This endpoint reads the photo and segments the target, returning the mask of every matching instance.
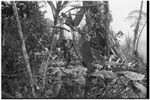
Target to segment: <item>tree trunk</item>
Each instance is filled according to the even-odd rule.
[[[52,38],[51,43],[51,47],[49,51],[47,52],[49,52],[46,63],[44,70],[43,84],[42,90],[44,90],[46,82],[46,78],[47,68],[49,64],[49,60],[50,60],[53,49],[55,44],[56,38],[55,37],[56,29],[55,27],[52,31],[52,36],[51,40]],[[56,25],[57,24],[54,24],[54,28]],[[56,21],[56,23],[57,23],[57,22]]]
[[[135,49],[136,45],[135,47],[135,42],[136,44],[138,34],[139,26],[141,19],[142,9],[143,5],[143,1],[141,1],[141,5],[138,19],[137,24],[134,31],[134,35],[133,48],[133,53],[134,55],[136,51],[137,52]]]
[[[29,61],[28,59],[29,59],[26,49],[24,38],[22,30],[21,25],[19,18],[17,9],[16,4],[17,3],[13,2],[13,6],[14,14],[16,18],[17,22],[17,26],[18,32],[19,33],[22,46],[22,50],[25,61],[25,62],[27,69],[27,70],[29,74],[30,81],[30,83],[31,81],[30,86],[32,90],[32,93],[33,97],[36,97],[34,87],[34,83],[32,74]]]
[[[146,21],[142,28],[137,39],[136,47],[135,49],[137,52],[138,48],[139,40],[143,30],[146,25]]]
[[[109,41],[109,28],[110,24],[109,13],[109,2],[108,1],[104,1],[105,5],[104,3],[104,7],[105,13],[104,13],[106,17],[105,25],[106,33],[107,31],[106,38],[106,50],[105,55],[108,56],[110,51],[109,44],[110,44]]]

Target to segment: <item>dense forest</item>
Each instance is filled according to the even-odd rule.
[[[125,98],[147,98],[147,63],[144,62],[138,51],[138,43],[143,29],[146,25],[146,17],[146,13],[142,11],[143,1],[141,1],[141,5],[138,10],[135,10],[130,13],[127,19],[134,18],[136,19],[132,26],[135,28],[133,38],[126,37],[125,45],[121,46],[119,43],[118,37],[125,35],[120,30],[117,34],[110,28],[110,24],[113,20],[113,17],[110,12],[109,1],[38,1],[1,1],[1,38],[2,62],[1,66],[2,88],[2,99],[11,98],[20,98],[61,99],[71,99],[75,98],[82,99],[94,99]],[[40,11],[45,5],[43,4],[48,4],[51,8],[52,14],[54,21],[44,17],[46,11]],[[68,11],[63,11],[67,6],[72,6]],[[67,38],[66,33],[71,34],[72,38]],[[72,4],[72,2],[79,2],[81,5]],[[85,24],[81,25],[84,19]]]

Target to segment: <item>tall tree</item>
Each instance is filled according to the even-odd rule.
[[[138,34],[139,26],[141,19],[142,9],[143,5],[143,1],[141,1],[141,5],[138,19],[134,32],[134,36],[133,45],[133,54],[137,52],[137,50],[135,50],[136,44],[135,46]]]
[[[28,61],[29,57],[27,53],[25,43],[23,34],[20,21],[19,19],[18,12],[16,5],[15,1],[14,3],[13,1],[13,6],[14,14],[16,18],[18,31],[20,37],[22,48],[22,50],[24,58],[26,64],[27,70],[29,74],[31,84],[30,82],[30,84],[32,91],[33,98],[34,97],[36,97],[34,86],[34,83],[32,74],[29,61],[29,59]]]
[[[145,29],[146,23],[145,21],[145,23],[140,31],[140,32],[137,39],[136,46],[135,50],[137,51],[138,50],[138,46],[141,34],[142,34],[144,27]]]

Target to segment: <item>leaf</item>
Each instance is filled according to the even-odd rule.
[[[91,49],[91,50],[93,54],[100,63],[103,63],[104,62],[104,58],[96,49],[92,48]]]
[[[145,76],[145,75],[134,72],[128,71],[120,71],[116,73],[121,74],[125,76],[131,80],[137,81],[138,80],[143,80]]]
[[[64,1],[62,5],[62,8],[60,9],[64,9],[66,6],[66,5],[70,3],[69,1]]]
[[[63,5],[65,5],[70,1],[65,1],[64,0]]]
[[[138,90],[139,91],[141,92],[139,94],[143,95],[141,96],[146,96],[147,92],[147,90],[145,86],[140,83],[136,82],[133,82],[133,84]]]
[[[109,78],[114,79],[116,76],[112,71],[102,70],[99,71],[92,74],[92,76],[93,76],[105,78]]]
[[[58,1],[56,5],[57,5],[57,10],[61,10],[61,5],[62,1]]]
[[[82,20],[85,13],[85,9],[81,8],[77,13],[73,21],[74,22],[74,26],[77,27],[80,23]]]
[[[80,23],[82,20],[85,13],[85,8],[89,8],[97,6],[101,6],[101,4],[97,4],[87,5],[85,1],[83,1],[83,6],[76,6],[66,12],[66,13],[69,12],[74,9],[79,9],[80,7],[80,9],[76,14],[75,18],[74,19],[74,26],[77,27]]]
[[[68,16],[71,21],[73,20],[72,15],[71,17],[71,12],[69,12],[69,16]]]
[[[51,8],[53,14],[53,18],[54,18],[56,13],[56,9],[52,1],[47,1]]]
[[[104,67],[102,65],[98,64],[94,64],[94,66],[98,69],[102,69]]]
[[[81,76],[76,79],[74,79],[74,81],[82,85],[85,85],[85,78],[82,76]]]
[[[83,8],[89,8],[97,6],[101,6],[101,4],[93,4],[87,5],[86,2],[88,1],[83,1],[83,6],[76,6],[72,5],[73,8],[72,8],[65,12],[66,13],[71,11],[71,10]]]
[[[136,14],[139,14],[140,10],[133,10],[133,11],[129,13],[129,16]],[[146,17],[146,13],[142,11],[142,13],[141,11],[142,15]]]
[[[94,58],[93,58],[89,44],[86,40],[84,43],[83,41],[81,48],[80,49],[81,55],[86,64],[89,65],[93,62]]]
[[[122,63],[118,63],[114,61],[110,61],[112,62],[105,62],[105,65],[118,66],[124,65],[124,66],[126,65]]]

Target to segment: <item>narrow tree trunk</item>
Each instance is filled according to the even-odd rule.
[[[46,82],[46,76],[47,70],[49,63],[50,57],[51,59],[52,49],[53,51],[55,37],[53,36],[51,45],[51,49],[47,52],[49,52],[48,56],[45,67],[44,68],[44,72],[43,81],[43,85],[42,90],[44,90]],[[55,33],[55,28],[54,31]]]
[[[29,59],[26,49],[24,38],[21,26],[19,18],[17,9],[16,4],[17,3],[13,2],[13,6],[14,14],[16,18],[17,22],[18,33],[19,33],[22,46],[22,50],[25,61],[25,62],[27,69],[27,70],[29,74],[30,81],[30,83],[31,81],[30,86],[32,90],[32,93],[33,97],[36,97],[34,87],[34,83],[32,74],[29,61],[28,59]]]
[[[133,54],[136,52],[138,51],[135,51],[135,45],[137,38],[138,34],[139,26],[141,19],[142,9],[143,5],[143,1],[141,1],[141,5],[138,19],[137,24],[134,31],[134,35],[133,46]]]
[[[143,30],[146,25],[146,21],[142,28],[137,39],[136,47],[135,49],[137,52],[138,48],[139,40]]]
[[[106,56],[109,55],[110,50],[109,45],[110,44],[109,41],[109,28],[110,24],[109,13],[109,2],[108,1],[104,1],[104,7],[105,13],[104,13],[106,17],[105,25],[106,33],[107,31],[106,38],[106,47],[105,51],[106,49],[105,54]]]
[[[5,42],[6,34],[4,30],[3,32],[2,35],[3,33],[2,40],[2,46],[6,45],[5,44]]]
[[[55,28],[54,28],[52,32],[52,36],[51,40],[52,38],[51,43],[51,47],[49,51],[48,57],[46,63],[44,70],[43,84],[42,90],[44,90],[46,82],[46,78],[47,68],[49,64],[49,60],[50,60],[53,49],[55,42],[55,36],[54,38],[56,30]],[[57,22],[57,20],[55,24],[54,22],[54,27],[56,26]]]

